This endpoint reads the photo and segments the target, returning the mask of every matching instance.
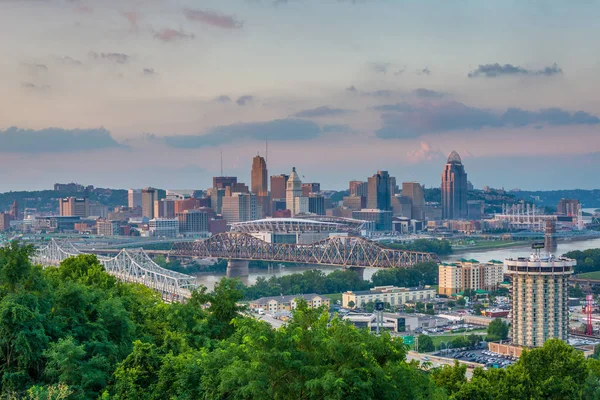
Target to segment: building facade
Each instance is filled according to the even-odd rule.
[[[449,296],[464,292],[466,290],[477,290],[492,291],[497,289],[499,284],[503,282],[503,263],[496,261],[492,261],[485,263],[481,263],[476,260],[465,260],[460,262],[439,265],[439,293],[445,295]]]
[[[324,216],[325,214],[325,200],[324,196],[312,193],[308,197],[308,213]]]
[[[81,198],[69,197],[67,198],[59,199],[59,206],[60,216],[76,216],[82,218],[88,217],[89,207],[88,198]]]
[[[367,209],[377,209],[387,211],[391,210],[391,198],[395,191],[395,178],[390,177],[388,171],[378,171],[377,173],[368,179]]]
[[[365,291],[348,291],[342,294],[342,305],[346,308],[362,308],[368,303],[373,302],[383,302],[395,306],[410,303],[423,302],[429,300],[435,299],[436,295],[435,288],[428,286],[420,288],[412,288],[389,286],[378,286]]]
[[[412,218],[420,220],[424,219],[424,208],[425,204],[424,191],[422,186],[417,182],[402,182],[402,196],[410,199],[412,204],[411,217]]]
[[[530,347],[541,347],[547,339],[556,338],[566,341],[569,331],[568,298],[568,278],[573,273],[573,269],[576,264],[575,260],[566,258],[542,257],[534,255],[528,258],[513,258],[504,260],[507,272],[512,278],[512,306],[511,335],[513,344]]]
[[[116,220],[99,219],[96,224],[98,235],[103,236],[116,236],[120,235],[121,231],[121,221]]]
[[[148,187],[148,188],[142,190],[142,216],[151,219],[155,218],[154,211],[154,207],[155,203],[158,199],[158,193],[157,189],[152,188]]]
[[[330,299],[326,297],[315,294],[302,294],[300,295],[277,296],[269,297],[264,297],[256,300],[250,301],[249,306],[250,309],[257,309],[261,308],[265,311],[271,313],[282,311],[289,311],[297,309],[298,299],[302,299],[306,301],[309,308],[317,308],[323,306],[329,308],[330,304]]]
[[[150,236],[158,237],[162,237],[173,238],[178,236],[179,232],[179,221],[174,218],[157,218],[149,220],[149,232]]]
[[[271,199],[286,199],[286,193],[287,183],[290,175],[280,174],[281,175],[270,176],[271,194]]]
[[[468,217],[467,204],[467,176],[460,157],[455,150],[449,156],[442,175],[441,191],[442,201],[442,215],[443,219],[464,219]]]
[[[373,227],[375,231],[390,232],[392,231],[392,211],[387,211],[376,209],[365,209],[358,211],[352,211],[352,218],[355,219],[365,221],[370,221],[374,223]]]
[[[220,176],[218,177],[213,177],[213,188],[222,189],[226,189],[224,188],[229,187],[237,183],[237,177]]]
[[[348,196],[343,197],[343,206],[351,210],[356,211],[366,208],[366,197],[362,196],[359,196],[352,195]]]
[[[295,166],[293,169],[287,182],[286,191],[286,208],[290,210],[293,217],[300,213],[300,210],[296,208],[297,203],[295,198],[302,197],[302,183],[296,172]]]
[[[320,183],[302,183],[302,190],[303,196],[309,197],[312,194],[316,194],[320,192]]]
[[[222,202],[223,202],[221,215],[227,222],[229,224],[240,222],[256,220],[257,218],[257,198],[255,194],[243,193],[233,193],[232,195],[223,197]]]
[[[368,195],[368,183],[363,181],[358,181],[354,180],[356,181],[350,181],[349,184],[349,195],[352,196],[361,196],[366,198]]]
[[[186,210],[177,214],[177,218],[179,222],[179,232],[187,236],[206,236],[209,231],[209,225],[210,215],[208,211],[204,210]]]
[[[129,189],[128,192],[128,206],[129,208],[142,207],[142,191],[139,189]]]
[[[165,199],[161,200],[156,200],[154,203],[154,218],[175,218],[175,200],[170,200]]]
[[[568,216],[577,216],[579,212],[580,204],[579,200],[575,199],[568,199],[562,198],[557,205],[557,214]]]

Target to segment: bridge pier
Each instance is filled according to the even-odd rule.
[[[245,277],[249,276],[249,261],[241,260],[229,259],[227,266],[226,275],[228,278]]]
[[[348,269],[356,273],[358,277],[362,280],[364,280],[364,275],[365,267],[349,267]]]

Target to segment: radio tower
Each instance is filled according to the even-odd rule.
[[[586,329],[586,335],[591,336],[593,335],[592,314],[593,305],[592,304],[593,300],[593,296],[592,294],[588,294],[587,296],[586,294],[586,314],[587,320]]]

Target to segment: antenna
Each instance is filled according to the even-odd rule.
[[[223,175],[223,152],[221,148],[220,157],[221,157],[220,159],[221,175],[222,177]]]

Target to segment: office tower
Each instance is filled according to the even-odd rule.
[[[290,175],[281,174],[281,175],[270,176],[271,192],[271,199],[286,199],[286,193],[287,183]]]
[[[109,216],[108,215],[109,211],[108,206],[97,203],[93,204],[89,204],[88,207],[88,216],[99,217],[105,219]]]
[[[372,209],[376,209],[388,211],[391,210],[392,182],[395,184],[395,178],[392,180],[387,171],[377,171],[379,172],[368,179],[368,185],[367,208]]]
[[[258,155],[253,158],[251,174],[251,191],[258,196],[268,196],[268,177],[267,166],[264,158]]]
[[[241,193],[233,193],[232,195],[223,197],[222,202],[222,216],[227,222],[227,224],[257,220],[257,198],[255,194]]]
[[[577,216],[579,211],[580,204],[579,200],[573,199],[567,199],[563,198],[558,202],[557,209],[557,214],[568,216]]]
[[[438,292],[444,295],[451,296],[457,293],[463,292],[468,289],[473,290],[481,290],[490,291],[497,290],[499,284],[503,282],[503,263],[494,261],[484,263],[480,263],[475,260],[470,260],[446,264],[446,263],[439,265],[439,283]]]
[[[402,182],[402,196],[405,197],[410,198],[412,203],[412,211],[411,209],[412,218],[419,220],[424,219],[424,208],[425,204],[423,187],[417,182]]]
[[[222,210],[222,199],[225,197],[226,193],[226,189],[218,188],[211,188],[209,191],[211,199],[211,207],[217,214],[221,214]]]
[[[142,205],[142,191],[139,189],[129,189],[128,192],[128,207],[130,208],[141,207]]]
[[[366,198],[368,195],[368,183],[363,181],[358,181],[354,180],[356,181],[350,181],[349,186],[349,195],[352,196],[361,196]]]
[[[209,230],[210,213],[206,210],[186,210],[177,214],[177,218],[179,222],[179,232],[187,236],[194,236],[198,235],[205,236],[208,234]]]
[[[291,212],[292,218],[300,212],[296,208],[296,203],[295,198],[302,197],[302,183],[297,174],[294,166],[287,182],[286,193],[286,206]]]
[[[179,220],[175,218],[155,218],[150,220],[148,224],[150,236],[157,237],[164,237],[173,238],[178,236],[179,232]]]
[[[11,214],[7,213],[0,213],[0,231],[4,232],[10,229],[10,221],[14,220],[13,216]]]
[[[236,183],[237,183],[237,177],[232,177],[220,176],[218,177],[213,177],[213,188],[224,189],[231,186]]]
[[[84,199],[72,197],[67,198],[59,199],[59,208],[60,216],[77,216],[85,219],[88,215],[88,199],[86,198]]]
[[[301,196],[294,198],[294,208],[295,214],[292,214],[292,216],[298,215],[305,214],[309,213],[309,197]]]
[[[374,223],[374,230],[379,231],[392,232],[392,212],[390,211],[375,209],[364,209],[359,211],[352,211],[352,218],[357,220],[370,221]]]
[[[174,210],[175,214],[185,212],[183,211],[196,209],[202,207],[202,199],[196,198],[190,198],[183,200],[174,200]],[[210,205],[205,202],[204,206]]]
[[[398,194],[398,187],[396,183],[396,178],[390,176],[389,180],[390,186],[390,198],[395,195]]]
[[[97,226],[97,231],[98,235],[103,236],[119,236],[121,232],[121,221],[117,220],[99,219],[96,224]]]
[[[410,219],[414,218],[413,210],[413,206],[412,199],[408,197],[396,195],[392,197],[392,210],[394,216],[400,216],[405,217]],[[421,218],[416,218],[417,219],[423,219]]]
[[[165,200],[156,200],[154,203],[154,218],[175,218],[175,200],[169,200],[163,199]]]
[[[303,196],[307,197],[311,194],[320,192],[320,183],[303,183],[302,186],[302,190]]]
[[[568,300],[568,280],[576,264],[575,260],[566,258],[542,257],[536,254],[526,258],[516,258],[506,259],[504,263],[507,273],[512,279],[512,308],[511,335],[513,344],[530,347],[541,347],[547,339],[556,338],[566,341],[569,331]]]
[[[343,206],[349,209],[354,211],[358,211],[364,208],[366,208],[366,197],[362,196],[356,196],[350,195],[352,196],[345,196],[343,199]]]
[[[19,209],[18,205],[17,200],[14,200],[9,213],[13,218],[13,220],[19,220]]]
[[[158,200],[158,196],[157,189],[149,187],[142,190],[142,217],[147,217],[145,218],[151,219],[155,218],[154,213],[154,203]]]
[[[324,196],[312,193],[308,197],[308,212],[313,214],[320,215],[325,215],[325,201]]]
[[[237,182],[225,188],[225,196],[229,196],[234,193],[250,193],[248,186],[243,183],[239,182]]]
[[[442,211],[443,219],[449,220],[454,219],[462,219],[467,218],[467,175],[460,157],[455,150],[449,156],[442,175],[441,191],[442,199]]]

